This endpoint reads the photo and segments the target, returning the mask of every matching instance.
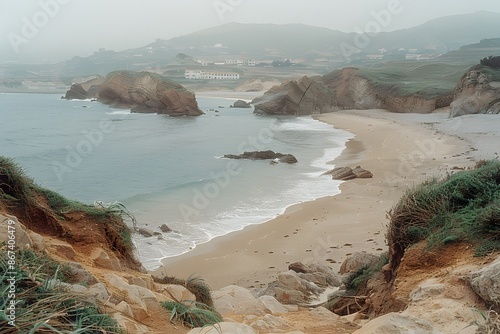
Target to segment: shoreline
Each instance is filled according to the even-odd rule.
[[[287,208],[284,213],[269,221],[218,237],[198,246],[190,252],[161,260],[164,266],[152,271],[157,275],[187,277],[193,274],[204,278],[214,290],[233,283],[248,288],[262,288],[275,279],[276,274],[287,269],[289,263],[315,260],[338,270],[345,257],[354,252],[365,252],[379,254],[385,251],[385,215],[401,196],[406,188],[433,176],[444,176],[454,165],[467,166],[474,164],[463,155],[469,145],[462,140],[448,135],[437,136],[434,142],[425,141],[435,135],[435,130],[421,125],[418,121],[396,120],[390,113],[377,111],[343,111],[313,117],[355,135],[348,141],[344,150],[333,162],[336,166],[355,166],[359,164],[374,173],[374,179],[356,179],[340,184],[340,194],[293,205]],[[426,148],[431,151],[418,154],[417,150]],[[405,127],[406,132],[401,132],[401,126]]]

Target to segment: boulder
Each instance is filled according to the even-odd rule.
[[[0,215],[0,224],[2,227],[0,230],[0,243],[4,243],[10,246],[15,246],[15,250],[24,250],[33,248],[33,242],[29,235],[28,236],[27,230],[24,225],[21,224],[15,216],[5,215]]]
[[[33,245],[33,249],[37,250],[35,251],[44,252],[46,249],[46,247],[44,239],[41,235],[33,231],[29,230],[27,230],[27,232],[32,241]]]
[[[259,333],[273,331],[283,331],[288,329],[292,329],[288,322],[283,319],[270,314],[267,314],[262,318],[251,323],[250,326],[255,329]]]
[[[289,264],[288,269],[291,270],[295,271],[297,273],[305,273],[309,272],[309,268],[307,266],[300,262],[297,262]]]
[[[281,161],[280,162],[284,163],[293,164],[298,162],[298,161],[295,156],[294,156],[290,154],[286,154],[277,160]]]
[[[145,237],[150,237],[154,236],[154,231],[151,230],[151,229],[143,227],[139,227],[137,230],[137,234],[138,233]]]
[[[353,254],[346,259],[342,264],[339,272],[342,274],[349,274],[354,273],[365,267],[369,267],[374,264],[379,260],[379,257],[375,255],[363,253],[358,252]]]
[[[490,82],[486,73],[481,66],[476,66],[465,74],[457,85],[455,89],[453,102],[451,104],[450,117],[454,117],[471,114],[500,114],[500,87],[498,82]]]
[[[70,260],[75,260],[76,254],[77,256],[76,252],[70,244],[64,241],[59,240],[55,239],[51,239],[50,242],[51,247],[52,247],[57,255],[66,258]]]
[[[114,274],[106,274],[104,277],[108,283],[116,289],[120,291],[121,296],[123,296],[123,300],[129,304],[136,320],[141,321],[148,317],[153,313],[162,310],[162,308],[153,292],[143,287],[128,284],[123,278]]]
[[[282,115],[295,115],[297,116],[323,113],[338,110],[335,106],[332,95],[329,91],[327,87],[317,80],[305,76],[300,79],[289,81],[279,86],[275,86],[265,93],[263,97],[254,100],[255,107],[254,112],[259,114]]]
[[[215,309],[222,315],[229,314],[252,314],[259,315],[267,313],[268,309],[261,301],[254,297],[250,291],[242,287],[232,285],[212,292],[212,297]]]
[[[168,233],[173,231],[166,225],[166,224],[162,224],[159,228],[163,233]]]
[[[162,285],[163,288],[158,290],[158,292],[170,297],[174,300],[180,302],[191,303],[192,301],[196,301],[196,297],[193,293],[183,286],[179,285],[171,284],[169,285]]]
[[[82,285],[78,284],[71,284],[63,282],[58,282],[59,286],[60,286],[68,291],[78,294],[83,294],[87,292],[88,290],[88,288]]]
[[[323,174],[324,175],[331,175],[333,180],[340,180],[345,181],[357,178],[356,174],[353,172],[352,168],[348,167],[337,167]]]
[[[433,328],[431,324],[428,321],[396,313],[389,313],[368,322],[360,329],[354,332],[353,334],[404,334],[408,333],[429,334],[439,334],[440,332]]]
[[[356,176],[358,178],[373,178],[373,173],[364,169],[359,166],[356,166],[352,171]]]
[[[66,262],[65,265],[65,275],[67,279],[70,283],[79,283],[84,285],[89,286],[93,285],[99,282],[95,276],[86,269],[78,262]]]
[[[238,100],[234,102],[234,104],[230,107],[233,108],[250,108],[252,107],[250,103],[245,102],[247,101],[239,100]]]
[[[284,304],[301,305],[306,304],[310,302],[310,298],[306,294],[302,292],[297,290],[293,290],[280,287],[276,287],[274,290],[275,295],[277,300]]]
[[[111,295],[106,287],[103,283],[99,282],[89,287],[87,291],[86,292],[87,295],[94,298],[98,301],[102,303],[105,303],[110,299]]]
[[[105,251],[101,249],[98,253],[97,257],[93,259],[94,264],[99,267],[113,270],[117,271],[121,271],[122,267],[120,261],[113,255],[111,258]]]
[[[212,326],[208,326],[203,328],[195,328],[188,332],[188,334],[257,334],[257,332],[251,327],[247,325],[233,322],[222,322]]]
[[[129,304],[127,302],[123,301],[122,301],[114,307],[114,311],[115,310],[128,317],[133,317],[133,313],[131,308]]]
[[[309,313],[312,317],[314,317],[318,319],[318,321],[325,322],[335,323],[336,322],[340,319],[340,316],[330,311],[324,307],[317,307],[310,310]]]
[[[81,100],[88,99],[89,97],[88,92],[83,88],[81,84],[77,83],[73,84],[72,84],[70,88],[66,93],[64,98],[68,100],[71,100],[76,99]]]
[[[143,334],[151,333],[150,329],[147,326],[135,321],[130,317],[118,312],[112,314],[112,317],[117,321],[118,325],[126,331],[126,333]]]
[[[305,280],[313,283],[321,287],[328,287],[326,286],[338,287],[342,285],[342,281],[341,277],[337,274],[329,267],[320,264],[316,262],[312,262],[307,264],[304,264],[300,262],[296,262],[289,265],[289,269],[297,272],[299,277]]]
[[[271,296],[265,295],[258,298],[262,303],[269,311],[270,313],[274,315],[278,315],[288,313],[288,310],[277,300],[273,297]]]
[[[500,257],[495,260],[495,261],[481,269],[475,272],[470,275],[469,280],[473,290],[482,298],[486,301],[495,305],[500,306]]]

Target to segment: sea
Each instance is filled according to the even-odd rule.
[[[198,117],[170,117],[165,115],[133,113],[129,110],[117,109],[89,100],[63,100],[58,94],[15,94],[5,93],[0,95],[0,155],[12,158],[40,185],[58,192],[69,198],[93,205],[96,200],[106,203],[122,202],[135,217],[138,225],[162,234],[146,237],[134,233],[133,238],[139,258],[147,269],[153,270],[161,265],[161,259],[186,253],[200,244],[252,224],[261,224],[282,213],[290,205],[339,193],[339,182],[321,174],[333,167],[330,162],[341,153],[352,134],[308,117],[266,116],[253,114],[253,109],[229,108],[236,99],[222,96],[197,96],[198,105],[206,114]],[[267,161],[234,160],[223,158],[224,154],[235,154],[258,150],[267,150],[294,155],[299,161],[295,164],[271,163]],[[165,223],[173,232],[161,233],[159,227]]]

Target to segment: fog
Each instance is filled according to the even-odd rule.
[[[278,24],[299,23],[348,32],[363,28],[365,23],[373,19],[373,15],[390,12],[391,16],[382,29],[389,31],[412,27],[438,17],[452,15],[470,13],[481,10],[500,12],[500,3],[496,0],[471,1],[467,0],[422,0],[418,1],[406,0],[228,0],[146,0],[142,1],[112,0],[22,0],[1,0],[0,5],[0,62],[10,61],[29,62],[57,62],[77,56],[86,57],[101,48],[120,50],[142,46],[152,42],[158,38],[167,39],[231,22],[250,23],[274,23]]]

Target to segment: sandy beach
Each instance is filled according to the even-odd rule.
[[[466,132],[470,125],[462,120],[448,120],[445,113],[423,115],[395,114],[379,110],[344,111],[314,116],[319,120],[353,133],[355,137],[349,141],[341,155],[332,162],[335,166],[360,166],[372,172],[375,176],[370,179],[355,179],[341,184],[341,194],[291,206],[281,215],[263,224],[249,226],[242,230],[212,240],[183,255],[162,260],[165,266],[155,272],[159,274],[186,278],[193,274],[204,278],[214,290],[234,283],[249,288],[261,288],[273,281],[278,273],[287,269],[289,263],[315,260],[338,270],[343,260],[352,252],[363,252],[379,254],[385,251],[386,214],[407,188],[433,177],[442,177],[464,167],[473,166],[481,154],[493,157],[495,145],[486,146],[487,152],[475,147],[485,142],[494,143],[498,136],[498,129],[478,139],[476,134]],[[488,125],[488,120],[481,118],[474,122]]]

